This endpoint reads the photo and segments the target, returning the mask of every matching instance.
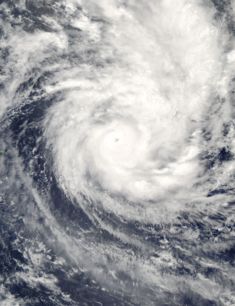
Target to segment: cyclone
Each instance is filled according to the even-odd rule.
[[[235,144],[234,140],[235,6],[231,0],[220,5],[218,1],[180,0],[175,1],[111,0],[23,1],[1,3],[1,62],[0,149],[1,155],[0,208],[3,212],[1,237],[4,257],[9,255],[17,268],[13,272],[3,260],[3,276],[0,280],[0,300],[9,305],[84,305],[198,305],[232,306],[235,302],[234,289],[234,206]],[[5,233],[15,233],[15,238],[10,239]],[[18,253],[7,255],[13,249]]]

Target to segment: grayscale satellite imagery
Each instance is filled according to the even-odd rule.
[[[0,0],[0,306],[235,306],[235,0]]]

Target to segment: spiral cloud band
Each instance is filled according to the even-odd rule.
[[[55,155],[55,170],[61,185],[69,195],[76,199],[81,193],[95,201],[96,197],[100,199],[107,210],[123,213],[129,219],[141,218],[138,212],[135,218],[135,208],[131,209],[130,215],[116,203],[112,201],[112,196],[122,196],[128,201],[141,202],[145,211],[148,200],[154,203],[151,223],[157,210],[158,202],[169,202],[171,198],[188,198],[195,188],[195,184],[200,184],[200,176],[203,172],[203,165],[200,161],[199,153],[203,150],[203,129],[218,119],[220,121],[220,111],[208,119],[208,114],[215,106],[217,97],[222,100],[227,90],[231,65],[228,58],[233,55],[224,53],[224,48],[228,48],[226,37],[221,36],[213,18],[213,9],[202,7],[195,1],[179,1],[174,5],[168,1],[141,3],[135,4],[127,2],[126,7],[115,1],[97,5],[92,2],[86,2],[87,9],[95,7],[101,11],[100,15],[109,25],[101,36],[99,26],[91,31],[99,33],[90,41],[101,49],[97,62],[101,58],[104,62],[97,67],[98,62],[79,65],[71,71],[66,70],[58,75],[54,86],[49,86],[48,91],[65,91],[61,100],[51,111],[48,117],[46,135]],[[86,29],[91,26],[87,20]],[[205,195],[204,191],[200,189],[201,195]],[[216,129],[211,133],[219,133]],[[104,60],[112,62],[107,64]]]
[[[37,30],[31,30],[30,25],[21,28],[10,14],[8,5],[2,5],[6,20],[3,48],[9,48],[3,67],[3,73],[0,111],[2,127],[0,131],[5,135],[1,143],[15,163],[1,161],[14,202],[26,228],[38,233],[34,243],[54,251],[56,259],[53,265],[70,271],[68,280],[77,273],[91,279],[91,293],[96,283],[102,291],[117,296],[125,302],[110,302],[106,305],[205,305],[232,306],[235,302],[233,293],[234,277],[234,265],[227,254],[234,240],[233,224],[234,200],[235,150],[234,129],[235,15],[235,4],[228,0],[220,9],[216,0],[161,0],[157,1],[89,0],[48,1],[48,11],[31,1],[17,1],[27,12],[36,6],[39,15]],[[78,305],[76,296],[62,288],[70,299],[69,305]],[[36,263],[41,269],[48,256],[46,252],[44,259]],[[22,195],[21,184],[25,186],[27,197]],[[29,254],[35,253],[36,246],[32,245]],[[60,285],[59,276],[55,273],[57,279],[56,286]],[[181,297],[190,297],[191,304]]]

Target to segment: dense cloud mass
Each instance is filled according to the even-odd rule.
[[[69,0],[43,1],[25,0],[11,1],[0,1],[0,213],[0,301],[5,305],[84,305],[231,306],[235,304],[235,234],[234,230],[235,126],[234,84],[235,68],[235,5],[233,1],[200,0],[125,0]]]

